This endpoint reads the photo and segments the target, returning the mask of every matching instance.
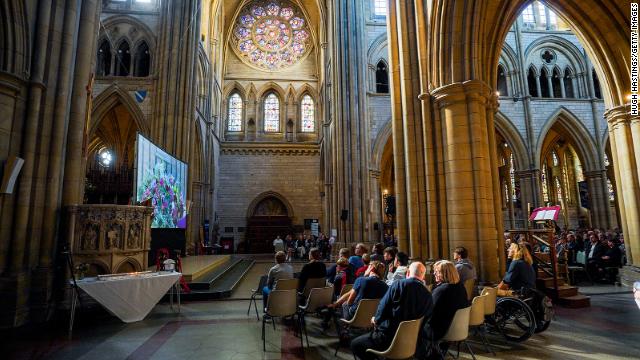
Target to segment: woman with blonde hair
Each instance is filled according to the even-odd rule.
[[[502,282],[498,285],[498,289],[505,290],[520,290],[523,288],[535,288],[536,273],[534,269],[532,256],[524,243],[512,243],[509,249],[509,255],[512,259],[508,270],[504,277]]]
[[[428,336],[437,341],[443,337],[451,324],[457,310],[468,307],[469,305],[466,292],[464,285],[460,280],[459,274],[453,262],[446,260],[440,260],[434,264],[434,274],[436,284],[432,291],[434,306],[432,315],[425,330],[427,331]]]

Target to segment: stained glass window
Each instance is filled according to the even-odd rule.
[[[238,93],[234,93],[229,97],[228,104],[228,125],[227,130],[230,132],[237,132],[242,131],[242,117],[243,103],[242,99]]]
[[[512,152],[510,155],[509,163],[510,167],[509,170],[512,193],[511,195],[513,201],[516,201],[517,199],[516,186],[515,177],[514,156]]]
[[[545,203],[549,201],[549,194],[547,181],[547,177],[546,164],[542,166],[541,178],[542,196]]]
[[[276,71],[282,70],[294,64],[307,55],[312,46],[310,42],[310,30],[302,12],[295,4],[286,0],[255,0],[250,2],[242,9],[234,27],[232,41],[234,50],[239,57],[246,63],[261,70]]]
[[[607,179],[607,184],[609,196],[610,203],[615,201],[615,191],[611,181],[609,180],[611,179]]]
[[[386,16],[387,14],[387,1],[389,0],[375,0],[374,5],[374,15],[379,16]]]
[[[558,202],[562,202],[563,201],[562,190],[561,182],[560,182],[559,178],[555,177],[555,185],[557,194],[557,198]]]
[[[280,132],[280,105],[278,97],[272,93],[265,98],[264,105],[264,132]]]
[[[524,9],[522,13],[523,21],[526,24],[531,24],[535,23],[534,15],[533,12],[533,8],[531,4]]]
[[[301,116],[302,120],[301,125],[302,125],[301,132],[315,132],[315,108],[313,99],[309,95],[305,95],[302,100],[301,105]]]
[[[607,154],[605,152],[604,155],[604,164],[606,167],[610,166],[610,162]]]
[[[555,151],[553,152],[552,153],[553,166],[558,166],[559,164],[559,159],[556,152]]]

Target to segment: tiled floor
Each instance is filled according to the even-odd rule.
[[[113,359],[218,359],[222,360],[261,359],[332,359],[336,343],[334,330],[323,333],[316,318],[309,321],[310,347],[301,352],[299,337],[295,336],[292,328],[278,323],[275,332],[271,326],[267,326],[267,352],[262,352],[261,323],[256,321],[255,314],[246,315],[248,303],[245,299],[228,301],[198,302],[183,304],[180,314],[175,313],[165,304],[159,304],[143,322],[124,324],[100,311],[83,312],[79,316],[72,340],[67,340],[64,319],[45,328],[24,329],[7,333],[0,333],[0,343],[4,349],[1,358],[20,359],[85,359],[90,360]],[[557,318],[546,332],[537,335],[522,344],[507,343],[497,336],[490,336],[490,340],[495,346],[497,357],[486,353],[478,343],[471,344],[479,359],[640,359],[640,311],[629,293],[592,296],[592,307],[585,309],[573,309],[556,308]],[[341,349],[337,359],[353,359],[347,349]],[[252,272],[261,273],[270,263],[258,264]],[[470,354],[462,353],[462,358],[471,359]]]

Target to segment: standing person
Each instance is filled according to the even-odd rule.
[[[285,239],[286,257],[286,261],[290,262],[292,258],[294,251],[294,242],[293,238],[291,234],[288,234]]]
[[[293,279],[293,270],[291,265],[285,263],[286,257],[285,253],[282,251],[278,251],[275,255],[275,260],[276,264],[269,270],[268,274],[267,285],[263,289],[263,307],[266,308],[269,294],[273,289],[277,281],[281,279]]]
[[[321,260],[320,252],[318,248],[311,248],[309,252],[309,262],[302,267],[300,274],[298,277],[298,292],[303,292],[306,285],[308,279],[315,278],[324,278],[326,275],[326,266]]]
[[[352,341],[351,348],[354,355],[363,360],[376,359],[375,355],[366,352],[367,349],[384,350],[389,346],[401,322],[423,318],[429,318],[433,309],[433,304],[431,295],[424,284],[425,266],[419,262],[413,262],[409,268],[409,277],[394,283],[388,290],[379,305],[376,313],[371,322],[374,328],[372,332],[360,336]]]
[[[304,238],[302,233],[298,235],[298,239],[296,245],[297,256],[299,259],[303,259],[306,253],[305,242]]]
[[[477,279],[476,271],[472,263],[468,258],[468,251],[463,247],[456,247],[453,254],[455,263],[455,267],[460,275],[460,282],[464,283],[467,279]]]

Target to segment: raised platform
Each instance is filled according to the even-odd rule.
[[[182,259],[182,271],[184,279],[188,283],[203,276],[208,273],[213,271],[229,262],[231,258],[231,255],[202,255],[198,256],[190,256]],[[149,270],[155,270],[155,265],[149,268]]]

